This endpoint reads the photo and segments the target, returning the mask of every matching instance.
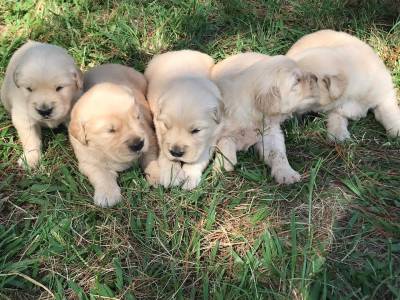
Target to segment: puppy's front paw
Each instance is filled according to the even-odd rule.
[[[172,162],[168,161],[169,162],[160,162],[159,165],[160,170],[159,171],[159,183],[166,188],[173,186],[176,186],[180,185],[183,181],[185,177],[184,178],[184,173],[179,163]]]
[[[327,137],[329,142],[336,142],[340,143],[345,141],[346,140],[350,139],[350,134],[348,130],[346,129],[340,129],[338,128],[335,130],[328,131],[328,135]]]
[[[282,167],[283,168],[278,168],[271,171],[272,175],[278,184],[291,184],[297,182],[299,182],[301,178],[301,175],[297,172],[291,168],[289,167],[286,168]]]
[[[116,184],[111,184],[113,185],[108,185],[101,187],[99,187],[95,189],[94,200],[95,204],[101,207],[111,207],[120,202],[121,198],[121,194],[119,186]]]
[[[188,165],[184,165],[183,169],[185,173],[185,180],[182,186],[183,189],[187,190],[191,190],[197,187],[199,184],[201,180],[202,174],[202,172],[198,170],[198,169]]]
[[[35,151],[30,151],[23,154],[22,155],[18,160],[18,165],[23,168],[26,169],[33,169],[37,167],[39,163],[40,159],[40,153],[41,152],[33,150]]]
[[[153,161],[149,163],[144,172],[145,174],[146,179],[149,183],[150,185],[155,186],[159,184],[160,182],[160,169],[159,165],[157,161]]]
[[[387,130],[388,135],[392,137],[400,137],[400,123],[399,121],[396,125],[391,128]]]

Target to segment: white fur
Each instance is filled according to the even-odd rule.
[[[289,184],[300,180],[300,175],[292,169],[287,159],[284,141],[284,137],[280,128],[280,123],[290,116],[295,109],[307,107],[319,101],[316,81],[311,80],[311,75],[301,72],[293,61],[283,56],[270,57],[265,55],[254,53],[242,53],[229,58],[217,64],[213,69],[212,76],[221,90],[225,109],[225,128],[217,144],[219,151],[216,156],[214,169],[219,171],[223,168],[229,172],[237,162],[236,151],[247,150],[250,146],[255,145],[258,152],[266,164],[270,166],[272,175],[278,183]],[[300,84],[294,88],[293,83],[294,78],[299,78]]]
[[[205,54],[195,51],[183,50],[162,54],[153,58],[144,73],[149,83],[147,95],[154,118],[154,123],[160,148],[159,164],[160,168],[160,183],[166,187],[183,184],[182,188],[190,190],[194,188],[200,183],[202,172],[207,165],[213,153],[216,140],[221,127],[220,116],[220,92],[210,79],[210,72],[214,63],[212,58]],[[171,150],[181,149],[185,153],[180,157],[173,156]],[[200,129],[197,133],[192,133],[193,129]]]
[[[7,68],[1,91],[1,100],[6,109],[10,112],[13,124],[17,131],[23,148],[23,154],[18,162],[20,166],[34,168],[38,165],[41,155],[41,127],[48,127],[53,128],[68,120],[71,107],[82,92],[82,83],[81,72],[75,65],[73,58],[63,48],[53,45],[29,41],[14,53]],[[52,107],[52,112],[49,117],[45,118],[38,113],[37,108]]]
[[[315,73],[320,79],[326,76],[341,76],[343,80],[338,98],[331,97],[327,91],[323,92],[326,87],[321,88],[321,96],[326,98],[321,100],[323,104],[312,107],[312,111],[323,111],[328,113],[328,138],[338,141],[342,141],[350,137],[347,127],[348,119],[357,120],[365,116],[369,109],[373,109],[376,118],[384,127],[390,136],[396,136],[400,134],[400,110],[397,103],[395,92],[390,74],[382,61],[369,45],[346,33],[329,30],[322,30],[303,37],[291,47],[287,55],[295,60],[305,70]]]
[[[154,130],[152,128],[152,119],[149,107],[144,95],[147,83],[143,75],[131,68],[121,65],[107,64],[94,68],[85,74],[85,88],[89,89],[79,100],[74,107],[71,114],[71,121],[69,127],[70,140],[79,163],[79,168],[82,173],[87,176],[94,188],[94,202],[101,207],[110,207],[121,201],[121,193],[117,181],[118,173],[132,166],[135,161],[139,161],[147,180],[152,184],[158,184],[159,179],[158,152],[158,147]],[[136,152],[128,146],[138,140],[143,140],[143,147]]]

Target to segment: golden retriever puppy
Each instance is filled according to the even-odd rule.
[[[70,140],[79,163],[79,170],[88,177],[95,190],[94,199],[96,204],[103,207],[112,206],[120,201],[121,197],[120,188],[117,183],[117,173],[131,167],[134,161],[138,160],[149,182],[155,185],[158,181],[158,148],[155,133],[152,127],[152,117],[144,95],[146,88],[146,82],[143,75],[131,68],[119,65],[108,64],[97,67],[86,73],[84,79],[84,86],[90,89],[85,92],[75,105],[71,113],[71,120],[69,128]]]
[[[13,54],[7,68],[1,91],[1,100],[6,110],[11,114],[12,122],[18,133],[23,149],[23,154],[18,162],[20,166],[35,168],[40,160],[42,144],[41,139],[41,126],[53,128],[66,121],[69,117],[70,110],[76,100],[82,94],[82,72],[77,68],[73,59],[63,48],[53,45],[31,41],[28,41]]]
[[[154,123],[160,148],[159,162],[160,170],[160,183],[165,187],[183,184],[183,188],[189,190],[195,188],[201,180],[202,171],[206,168],[212,155],[216,140],[221,127],[221,106],[219,90],[210,79],[210,71],[214,63],[212,58],[205,54],[195,51],[184,50],[165,53],[154,57],[144,72],[149,84],[147,96],[154,118]]]
[[[329,30],[322,30],[305,36],[293,45],[286,55],[295,60],[302,69],[315,73],[318,78],[322,97],[320,105],[316,105],[310,108],[314,111],[322,111],[328,113],[327,129],[329,138],[338,141],[343,141],[351,136],[347,128],[348,119],[355,120],[365,116],[370,108],[374,111],[375,117],[384,127],[390,136],[398,136],[400,132],[400,110],[397,103],[396,96],[390,73],[382,61],[369,45],[346,33]]]
[[[225,127],[217,144],[218,150],[214,164],[214,169],[231,171],[237,162],[236,151],[245,150],[255,144],[257,151],[264,160],[266,164],[270,166],[272,175],[278,183],[290,184],[300,180],[300,174],[291,168],[287,158],[283,134],[280,128],[280,124],[297,110],[307,108],[319,101],[319,92],[316,75],[302,71],[294,61],[284,56],[270,56],[254,53],[242,53],[234,56],[220,62],[213,68],[212,77],[221,91],[224,108],[224,119]]]

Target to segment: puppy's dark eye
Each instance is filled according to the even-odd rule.
[[[116,131],[117,130],[113,127],[112,126],[109,130],[108,128],[108,132],[111,133],[115,133]]]
[[[30,92],[32,92],[32,88],[28,87],[26,89]]]
[[[64,87],[62,86],[57,86],[56,89],[57,92],[61,91]]]
[[[199,130],[201,129],[194,128],[196,129],[191,130],[191,134],[195,134],[201,131]]]

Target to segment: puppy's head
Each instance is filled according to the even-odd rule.
[[[319,102],[319,98],[320,94],[317,82],[317,76],[309,72],[301,70],[293,60],[283,56],[278,56],[269,60],[264,63],[264,67],[258,66],[258,68],[262,67],[264,74],[268,74],[268,80],[264,80],[262,76],[256,89],[255,99],[257,108],[267,115],[288,114],[309,109],[314,105]]]
[[[346,77],[342,74],[334,74],[336,75],[328,74],[318,74],[318,84],[320,91],[320,103],[319,103],[321,107],[325,106],[335,101],[340,98],[343,94],[347,86],[347,81]]]
[[[77,140],[82,145],[101,152],[107,157],[116,162],[124,163],[132,161],[138,158],[142,153],[147,151],[149,147],[148,127],[140,106],[136,102],[134,97],[130,90],[118,85],[109,83],[103,83],[94,86],[82,96],[72,110],[69,130],[71,137]]]
[[[311,72],[317,76],[320,95],[319,101],[317,104],[317,109],[322,109],[326,106],[333,103],[343,95],[348,85],[348,78],[345,71],[347,67],[344,65],[341,57],[335,50],[327,48],[311,48],[291,55],[297,63],[301,69],[306,71]]]
[[[69,113],[74,100],[82,93],[82,72],[76,67],[73,58],[63,49],[57,46],[41,44],[28,50],[19,62],[13,75],[14,83],[21,91],[25,97],[29,113],[32,118],[39,121],[62,121]]]
[[[159,109],[155,114],[155,124],[159,139],[161,150],[169,160],[180,161],[184,163],[194,163],[203,155],[208,154],[221,126],[222,112],[222,105],[220,93],[217,87],[211,81],[204,79],[186,79],[170,84],[168,91],[161,97]]]

